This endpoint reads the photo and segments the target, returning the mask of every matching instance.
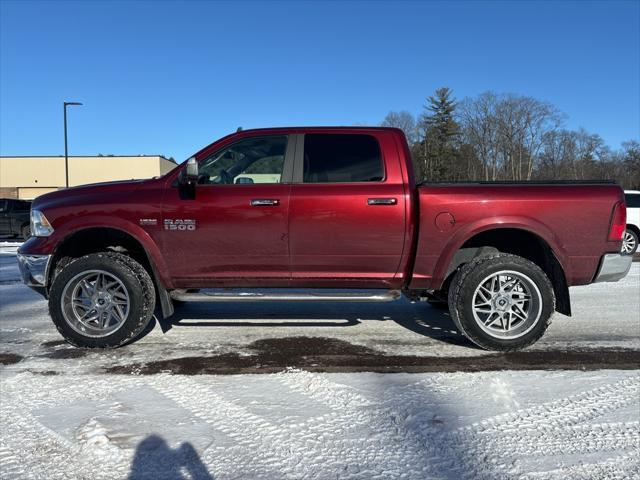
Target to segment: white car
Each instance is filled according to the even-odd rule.
[[[627,224],[625,233],[623,238],[622,251],[623,254],[632,255],[637,251],[640,235],[640,191],[636,190],[625,190],[625,201],[627,209]]]

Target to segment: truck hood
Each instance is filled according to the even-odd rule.
[[[55,207],[61,205],[80,203],[105,203],[105,200],[112,201],[116,201],[120,195],[127,195],[150,183],[158,181],[157,177],[152,179],[115,181],[87,184],[63,189],[48,193],[38,197],[32,202],[32,209],[43,209]]]

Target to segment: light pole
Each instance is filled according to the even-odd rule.
[[[67,106],[71,105],[72,106],[80,106],[84,104],[77,102],[64,102],[64,135],[65,157],[65,173],[66,187],[69,188],[69,180],[68,159],[68,155],[67,134]]]

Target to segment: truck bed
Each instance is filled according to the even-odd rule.
[[[580,285],[590,283],[596,273],[601,256],[606,253],[618,251],[618,242],[607,241],[612,211],[616,202],[623,201],[622,190],[612,182],[576,182],[568,181],[546,182],[490,182],[421,184],[417,187],[419,216],[415,264],[411,288],[439,289],[446,277],[449,264],[457,250],[466,245],[474,245],[474,239],[481,241],[482,232],[497,229],[518,230],[534,236],[549,246],[564,269],[568,285]]]

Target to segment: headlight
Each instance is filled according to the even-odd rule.
[[[54,230],[49,221],[41,211],[32,209],[30,216],[30,227],[32,236],[41,237],[46,237],[51,235]]]

